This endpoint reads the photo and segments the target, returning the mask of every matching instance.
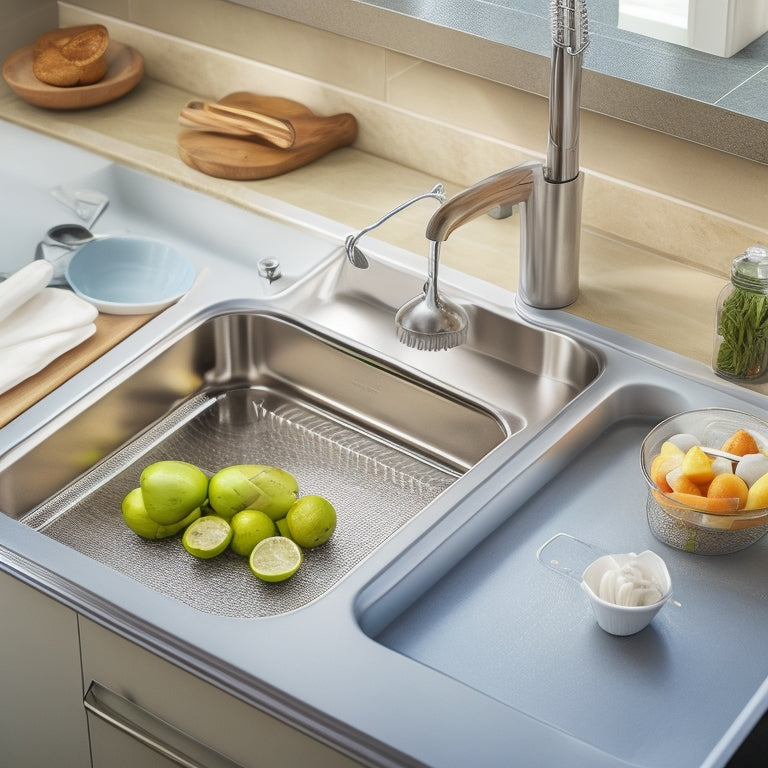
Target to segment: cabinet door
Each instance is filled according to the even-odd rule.
[[[0,732],[0,764],[17,768],[39,768],[43,766],[65,766],[69,768],[88,768],[90,761],[86,716],[82,704],[83,695],[78,637],[77,614],[4,572],[0,571]]]
[[[162,748],[167,745],[178,759],[170,765],[239,766],[246,768],[295,768],[301,764],[318,768],[361,768],[359,763],[243,702],[81,616],[80,631],[84,681],[90,723],[107,718],[113,721],[97,723],[92,746],[94,768],[110,768],[131,764],[114,762],[129,730],[135,739]],[[136,758],[132,764],[155,768],[165,768],[170,764],[153,755],[152,762]]]

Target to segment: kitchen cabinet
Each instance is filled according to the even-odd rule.
[[[179,764],[209,768],[257,767],[290,768],[303,764],[319,768],[354,768],[360,764],[91,621],[5,572],[0,571],[0,607],[4,619],[0,623],[0,738],[3,765],[24,768],[57,765],[75,768],[177,768]]]
[[[2,764],[16,768],[36,768],[52,765],[82,768],[90,765],[89,747],[86,715],[82,703],[82,687],[77,613],[0,570],[0,609],[2,613],[0,624],[0,739]]]
[[[245,768],[294,768],[302,764],[316,768],[355,768],[359,763],[217,688],[82,616],[80,622],[83,679],[91,738],[93,768],[119,768],[140,765],[144,768],[166,768],[180,764],[215,768],[239,765]],[[188,764],[177,758],[170,759],[156,752],[159,743],[167,744],[171,752],[189,757]],[[115,718],[112,724],[103,719],[104,715]],[[130,737],[124,729],[134,731]]]

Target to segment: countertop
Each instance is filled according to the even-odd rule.
[[[0,117],[66,140],[121,162],[257,211],[259,195],[266,195],[348,225],[351,232],[366,226],[403,201],[430,188],[437,181],[444,181],[449,196],[460,189],[454,184],[350,148],[335,151],[309,165],[285,175],[258,181],[235,182],[209,177],[185,165],[177,156],[178,110],[196,94],[147,78],[131,93],[115,102],[90,110],[54,112],[28,105],[12,93],[5,83],[0,83]],[[725,279],[667,258],[662,255],[583,230],[579,297],[567,312],[678,353],[708,365],[711,357],[716,297]],[[485,216],[456,231],[442,249],[441,259],[444,264],[512,291],[516,288],[519,241],[516,216],[500,221]],[[431,210],[426,204],[409,208],[375,232],[377,239],[426,256],[425,221]]]
[[[403,653],[394,653],[378,639],[389,613],[407,610],[403,589],[435,595],[429,588],[507,519],[512,527],[532,525],[536,545],[565,517],[613,541],[625,533],[612,505],[603,505],[606,524],[600,529],[591,503],[578,505],[562,480],[553,503],[557,514],[512,514],[540,492],[543,484],[560,476],[567,459],[611,432],[624,417],[639,418],[628,435],[621,473],[613,479],[620,493],[628,477],[638,500],[646,492],[636,470],[636,437],[663,412],[717,403],[756,410],[764,407],[764,394],[726,384],[709,370],[715,298],[724,279],[585,230],[582,240],[581,296],[567,312],[531,318],[599,346],[606,367],[592,387],[535,436],[505,441],[353,570],[322,599],[282,616],[245,621],[208,615],[152,591],[2,514],[3,567],[143,646],[371,764],[398,765],[398,750],[415,764],[466,765],[483,752],[500,760],[514,749],[521,764],[615,766],[644,761],[660,747],[648,741],[622,757],[596,728],[597,740],[583,739],[556,718],[541,717]],[[229,182],[206,177],[185,166],[176,156],[177,111],[193,95],[147,78],[127,97],[93,111],[51,113],[28,106],[6,90],[0,91],[0,117],[77,144],[107,157],[256,211],[267,212],[264,195],[357,230],[400,202],[433,186],[434,178],[352,149],[340,150],[288,175],[259,182]],[[716,580],[703,559],[672,551],[668,557],[679,575],[684,613],[666,612],[656,631],[634,646],[652,669],[660,657],[680,697],[704,667],[726,688],[729,669],[715,665],[722,634],[698,633],[707,616],[685,620],[706,598],[707,579]],[[465,275],[468,293],[484,282],[485,298],[511,314],[517,269],[517,220],[482,218],[456,232],[444,252],[447,265]],[[761,653],[747,651],[737,690],[706,705],[716,730],[688,761],[720,766],[766,708],[768,676]],[[614,681],[606,638],[578,611],[584,653],[564,670],[573,684],[585,661],[608,694]],[[376,233],[379,240],[415,254],[424,253],[424,209],[412,209]],[[720,562],[716,574],[728,571],[718,589],[725,591],[748,580],[765,550],[765,540],[742,557]],[[765,603],[761,592],[747,610],[738,601],[718,612],[718,631],[736,634],[735,610],[758,623]],[[536,617],[566,652],[572,647],[559,615],[544,611]],[[515,545],[524,576],[547,581],[532,552]],[[623,508],[643,544],[654,544],[632,498]],[[262,666],[247,652],[257,644],[270,659],[292,651],[295,664]],[[301,654],[301,640],[309,628],[326,664]],[[154,321],[131,334],[142,349],[152,348]],[[44,420],[45,402],[20,417],[32,429]],[[546,581],[569,613],[576,615],[578,607],[557,584]],[[64,384],[52,397],[75,403],[77,379]],[[190,322],[180,303],[165,314],[168,324]],[[105,374],[118,349],[94,363],[93,380]],[[690,754],[688,742],[671,735],[661,743]],[[509,668],[517,663],[498,642],[497,651]],[[698,712],[679,725],[701,730]],[[638,342],[631,354],[621,351],[627,339]],[[225,302],[223,287],[217,283],[214,300]],[[354,688],[340,684],[354,671]],[[241,277],[246,268],[241,262],[232,268]],[[21,434],[11,423],[2,434]],[[615,714],[608,697],[599,702]],[[759,645],[759,630],[747,636]],[[607,461],[616,460],[606,443]],[[461,615],[456,626],[467,629]]]

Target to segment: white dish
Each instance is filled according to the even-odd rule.
[[[647,550],[639,555],[632,553],[621,555],[606,555],[597,559],[585,569],[582,579],[582,587],[588,596],[597,622],[604,631],[614,635],[623,636],[635,634],[647,626],[671,596],[671,580],[665,563],[659,556]],[[625,606],[609,602],[599,596],[601,580],[606,571],[638,559],[645,562],[659,587],[662,594],[661,599],[650,605]]]
[[[103,313],[120,315],[153,313],[170,306],[190,289],[195,279],[195,267],[189,259],[167,243],[143,237],[128,236],[101,237],[87,243],[75,252],[66,269],[66,278],[75,293],[93,304]]]

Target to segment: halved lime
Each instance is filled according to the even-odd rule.
[[[298,545],[290,539],[280,536],[274,536],[262,540],[254,547],[249,559],[250,568],[254,574],[263,581],[272,582],[284,581],[294,575],[302,563],[303,555]]]
[[[201,559],[210,559],[222,553],[228,546],[234,534],[229,523],[222,518],[214,515],[210,515],[199,518],[187,527],[182,537],[182,544],[189,553]]]

